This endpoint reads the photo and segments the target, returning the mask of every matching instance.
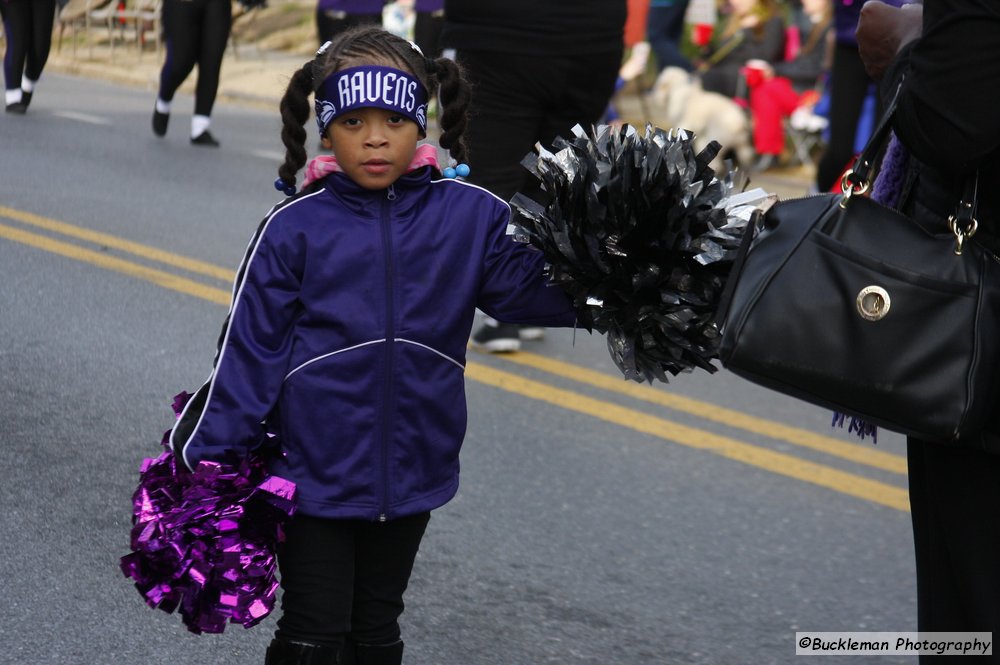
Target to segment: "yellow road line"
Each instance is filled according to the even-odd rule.
[[[874,480],[718,435],[702,430],[682,425],[632,409],[605,402],[482,365],[467,363],[467,377],[479,382],[637,431],[692,448],[706,451],[784,476],[816,485],[902,511],[910,510],[907,490]]]
[[[0,216],[4,217],[50,231],[123,251],[167,265],[177,267],[198,274],[202,274],[231,283],[234,276],[233,270],[185,257],[111,235],[83,228],[31,213],[0,205]]]
[[[231,300],[231,292],[208,286],[167,272],[146,267],[132,262],[9,226],[0,224],[0,237],[5,238],[76,260],[92,264],[102,268],[118,272],[154,283],[165,288],[201,298],[218,304],[229,305]]]
[[[489,367],[471,362],[466,367],[467,376],[473,380],[692,448],[703,450],[759,468],[903,511],[908,510],[908,497],[905,489],[752,445],[695,428],[682,425],[632,409],[605,402]],[[160,286],[222,305],[230,305],[230,292],[98,252],[0,223],[0,237],[151,282]],[[513,354],[507,359],[600,387],[614,386],[613,390],[648,401],[686,410],[716,421],[713,415],[720,407],[654,391],[650,387],[613,382],[606,375],[531,354]],[[766,426],[772,431],[785,427],[731,411],[732,416],[744,416],[753,427]],[[6,214],[7,209],[0,206],[0,214]]]
[[[567,378],[577,382],[661,406],[691,414],[701,418],[814,450],[836,457],[894,473],[905,475],[907,471],[906,459],[902,456],[851,443],[754,416],[714,404],[655,389],[651,386],[614,378],[599,372],[554,359],[527,352],[520,352],[511,354],[498,354],[503,360]]]

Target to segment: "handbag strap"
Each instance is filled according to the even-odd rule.
[[[845,198],[841,202],[841,208],[846,208],[847,203],[853,195],[864,194],[868,192],[877,172],[878,161],[888,143],[893,119],[903,82],[901,80],[892,98],[866,144],[852,166],[843,176],[841,180],[841,188]]]
[[[844,196],[840,202],[840,207],[846,209],[851,196],[867,194],[875,178],[880,159],[884,152],[889,140],[892,121],[903,84],[905,79],[900,81],[892,98],[866,144],[852,166],[841,178],[841,188]],[[955,237],[954,254],[962,255],[964,241],[974,235],[979,227],[976,215],[978,196],[978,183],[979,175],[978,170],[967,177],[963,184],[962,194],[954,213],[948,217],[949,228]]]

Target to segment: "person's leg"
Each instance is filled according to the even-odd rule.
[[[681,67],[688,71],[692,70],[692,65],[683,55],[680,49],[681,40],[683,35],[684,15],[688,4],[687,0],[676,0],[673,4],[666,6],[651,6],[647,18],[647,37],[657,62],[657,66],[661,70],[669,66]]]
[[[285,542],[278,549],[278,560],[282,592],[280,616],[269,656],[273,653],[276,663],[278,654],[303,650],[336,655],[342,650],[345,639],[351,629],[351,609],[354,594],[355,544],[358,522],[323,519],[297,514],[288,523]]]
[[[516,193],[523,190],[533,180],[520,163],[538,139],[545,120],[546,100],[552,94],[552,88],[559,84],[558,78],[549,74],[550,66],[540,67],[537,57],[478,51],[460,51],[456,54],[474,91],[469,110],[469,121],[464,135],[471,171],[467,180],[488,190],[507,202]],[[487,318],[472,336],[473,348],[491,353],[517,351],[520,347],[520,327]]]
[[[31,23],[31,8],[29,0],[23,0],[19,2],[1,3],[6,49],[4,56],[5,102],[7,112],[23,114],[26,108],[22,102],[22,81],[28,48]]]
[[[834,186],[854,155],[854,139],[863,103],[871,81],[866,72],[856,46],[838,45],[835,49],[830,81],[829,141],[817,167],[817,187],[820,192],[828,191]]]
[[[191,73],[197,61],[200,47],[203,9],[205,0],[164,0],[162,11],[162,24],[165,41],[166,57],[161,71],[157,98],[152,121],[153,131],[158,136],[164,136],[167,129],[172,100],[176,91]]]
[[[210,120],[219,85],[222,62],[227,45],[231,27],[231,0],[208,0],[203,13],[201,39],[198,56],[198,78],[196,88],[194,114],[192,118],[191,137],[192,143],[198,145],[215,146],[219,144],[209,132]]]
[[[331,11],[325,11],[317,8],[316,15],[316,22],[318,41],[321,46],[328,41],[332,40],[339,34],[353,27],[360,25],[381,25],[382,16],[378,14],[350,14],[345,12]]]
[[[923,632],[992,632],[1000,635],[1000,568],[996,565],[1000,557],[1000,456],[972,449],[907,439],[909,484],[916,562],[918,609],[918,631]],[[941,659],[920,657],[921,663],[939,663]]]
[[[344,663],[350,663],[352,655],[358,665],[400,665],[403,648],[398,620],[404,609],[403,596],[408,585],[416,555],[430,517],[428,512],[382,523],[367,523],[360,526],[357,533],[354,594],[350,637],[347,649],[353,649],[353,653],[345,653]]]
[[[588,131],[600,118],[613,94],[618,74],[618,69],[622,56],[622,50],[558,59],[552,63],[553,74],[565,82],[557,97],[548,99],[544,122],[539,131],[538,141],[548,147],[557,136],[570,137],[572,129],[577,123]]]
[[[414,41],[426,57],[433,58],[440,57],[442,51],[440,39],[444,24],[444,15],[442,10],[438,12],[416,12],[414,24]]]
[[[56,0],[31,0],[31,42],[26,55],[26,61],[24,74],[21,85],[23,93],[21,98],[26,108],[30,102],[34,88],[43,71],[49,55],[56,4]]]

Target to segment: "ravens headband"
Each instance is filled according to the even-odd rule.
[[[422,134],[426,135],[428,94],[424,85],[412,74],[395,68],[383,66],[358,66],[335,72],[325,79],[315,92],[315,108],[317,124],[321,135],[336,117],[353,110],[373,107],[397,112],[417,123]]]

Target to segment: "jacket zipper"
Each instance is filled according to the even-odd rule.
[[[382,425],[381,447],[382,465],[382,502],[378,522],[387,522],[389,496],[389,434],[391,430],[388,416],[395,411],[392,408],[392,384],[394,351],[393,347],[394,333],[393,280],[394,276],[393,265],[393,249],[389,214],[391,203],[397,199],[394,185],[390,185],[386,193],[386,197],[381,206],[381,224],[385,265],[386,330],[384,388],[383,398],[385,407]]]

